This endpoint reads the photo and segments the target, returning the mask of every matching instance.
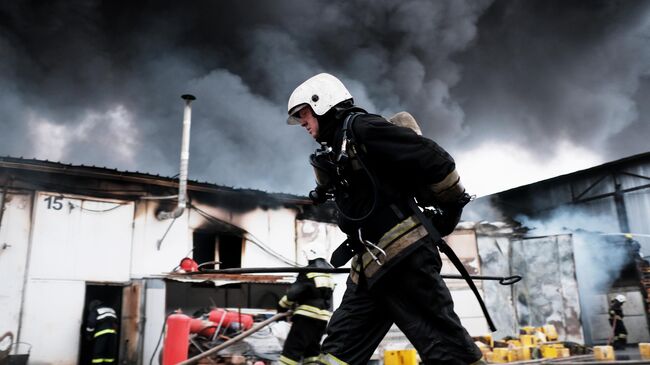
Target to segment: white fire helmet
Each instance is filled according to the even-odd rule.
[[[322,258],[325,259],[325,252],[324,248],[320,245],[314,244],[309,244],[303,248],[303,253],[307,261],[309,261],[314,260],[318,258]]]
[[[614,299],[620,303],[624,303],[626,301],[626,297],[624,295],[620,294],[618,295],[616,295]]]
[[[327,112],[333,107],[341,102],[352,98],[351,94],[339,79],[330,74],[324,73],[320,73],[310,78],[302,83],[294,90],[289,98],[288,105],[288,115],[287,124],[300,124],[299,118],[294,117],[296,113],[307,105],[311,106],[312,110],[317,116],[321,116]]]

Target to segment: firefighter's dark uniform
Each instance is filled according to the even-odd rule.
[[[117,359],[118,340],[117,336],[118,320],[115,310],[107,306],[96,303],[90,305],[89,312],[86,323],[86,333],[89,338],[92,345],[92,353],[91,364],[115,363]]]
[[[622,309],[622,303],[614,299],[611,303],[609,310],[609,322],[613,329],[613,345],[614,349],[624,349],[627,344],[627,331],[623,321],[624,315]]]
[[[295,283],[291,285],[286,295],[282,297],[278,305],[278,311],[287,310],[293,308],[292,325],[284,345],[280,359],[281,363],[290,365],[317,363],[320,350],[320,343],[326,328],[327,322],[331,316],[331,300],[333,288],[333,282],[330,274],[309,272],[299,274]],[[310,262],[310,266],[316,266],[315,264]]]
[[[322,348],[321,362],[333,365],[366,364],[374,351],[393,323],[397,324],[417,350],[424,364],[471,364],[481,360],[482,355],[454,312],[451,294],[440,276],[441,258],[434,243],[416,217],[408,201],[421,186],[428,186],[439,198],[454,189],[459,180],[452,157],[434,142],[418,135],[409,129],[393,125],[381,116],[369,114],[351,105],[347,108],[334,110],[318,120],[321,133],[319,142],[325,142],[334,149],[333,156],[339,156],[343,145],[343,120],[352,112],[360,112],[352,124],[355,144],[345,146],[349,156],[348,162],[338,167],[339,179],[343,179],[345,189],[335,192],[335,199],[340,208],[339,227],[351,238],[356,239],[358,235],[382,248],[386,255],[375,249],[358,252],[352,261],[352,268],[342,302],[331,318]],[[441,234],[449,234],[456,221]],[[372,209],[372,214],[359,221],[355,220],[366,215]]]

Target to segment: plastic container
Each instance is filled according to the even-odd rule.
[[[640,343],[638,344],[641,357],[641,359],[646,360],[650,359],[650,343]]]
[[[597,360],[615,360],[615,356],[614,351],[612,346],[594,346],[593,349],[594,354],[594,358]]]
[[[406,349],[404,350],[390,350],[384,352],[384,365],[418,365],[417,354],[416,349]]]

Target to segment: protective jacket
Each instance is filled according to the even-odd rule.
[[[375,349],[393,324],[397,324],[416,348],[424,364],[471,364],[481,360],[481,353],[478,349],[454,312],[451,296],[440,275],[442,263],[434,241],[428,234],[409,203],[423,186],[428,187],[436,205],[455,204],[454,199],[445,199],[458,193],[459,181],[454,161],[448,153],[433,141],[418,135],[410,129],[394,125],[380,116],[366,113],[355,106],[336,110],[331,114],[319,119],[319,126],[325,125],[325,135],[321,137],[332,149],[330,156],[335,161],[337,177],[332,194],[339,208],[338,226],[350,237],[346,242],[356,252],[343,300],[329,322],[326,338],[322,346],[322,362],[333,365],[352,364],[366,364]],[[356,141],[351,145],[346,142],[347,133],[344,121],[350,113],[359,113],[351,126]]]
[[[92,343],[92,364],[109,363],[115,363],[117,356],[117,338],[118,320],[117,315],[114,309],[107,306],[99,305],[95,303],[91,303],[88,316],[86,322],[86,332]]]
[[[334,198],[340,210],[338,225],[354,242],[367,241],[379,248],[356,246],[356,252],[360,254],[353,263],[353,279],[356,283],[362,268],[370,287],[390,268],[422,244],[421,238],[427,235],[426,230],[414,215],[408,201],[420,194],[421,187],[431,187],[430,191],[440,192],[434,198],[436,205],[441,206],[455,204],[453,198],[445,202],[447,192],[453,192],[460,185],[453,158],[443,149],[433,141],[418,135],[410,129],[396,126],[380,116],[366,113],[358,108],[352,107],[339,112],[339,119],[343,119],[351,113],[358,113],[350,127],[353,131],[345,132],[342,122],[332,123],[335,127],[326,142],[333,150],[329,157],[337,167]],[[355,135],[354,146],[345,142],[349,132]]]
[[[334,285],[330,274],[314,272],[308,272],[306,273],[300,273],[295,281],[288,290],[286,295],[282,297],[278,304],[278,308],[280,311],[294,308],[293,315],[303,316],[327,322],[331,315],[331,299]]]
[[[317,363],[320,350],[320,342],[325,331],[327,322],[331,316],[331,299],[334,285],[330,274],[310,272],[299,274],[296,281],[291,286],[286,295],[282,297],[278,304],[278,311],[294,308],[291,328],[283,347],[283,351],[279,360],[281,364],[291,365]],[[323,259],[310,260],[310,266],[328,266]],[[318,261],[322,261],[324,265],[319,265]]]

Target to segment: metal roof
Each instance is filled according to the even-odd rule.
[[[647,162],[650,163],[650,152],[645,152],[605,163],[603,164],[561,175],[524,185],[487,195],[485,196],[498,195],[524,189],[537,185],[556,184],[561,181],[586,175],[603,170],[607,170],[616,167],[629,163]]]
[[[0,156],[0,168],[23,170],[85,177],[161,186],[175,188],[179,187],[177,178],[136,171],[128,171],[105,167],[69,164],[61,162],[35,159],[29,159],[21,157]],[[312,205],[311,200],[307,197],[283,193],[272,193],[254,189],[229,187],[202,181],[188,180],[187,190],[211,193],[232,193],[248,195],[261,195],[279,200],[286,203],[301,205]]]

